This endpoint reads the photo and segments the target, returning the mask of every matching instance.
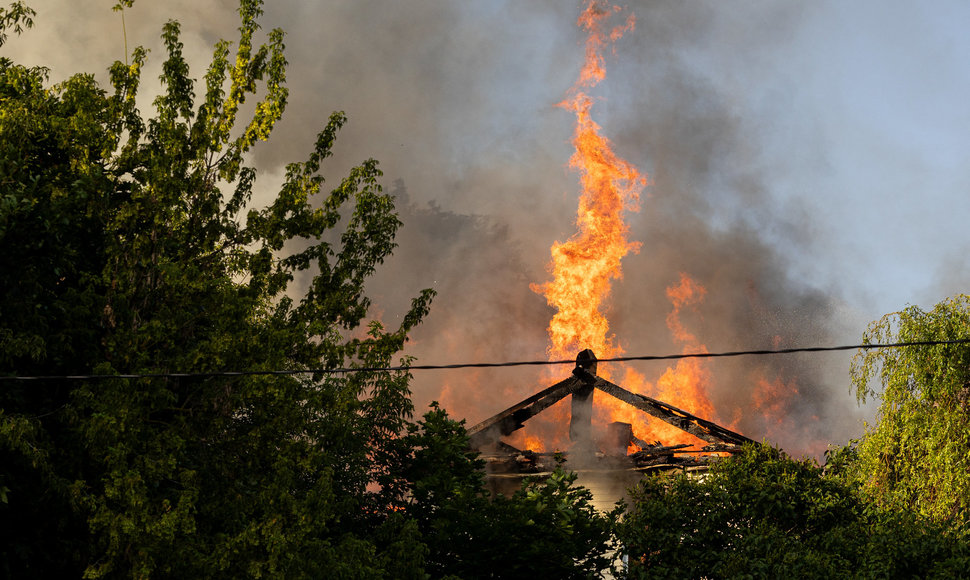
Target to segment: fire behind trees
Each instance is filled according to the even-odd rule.
[[[617,533],[636,573],[652,574],[678,562],[650,560],[667,545],[642,541],[657,501],[682,515],[662,519],[675,528],[655,537],[685,541],[696,530],[683,519],[726,513],[727,519],[689,520],[716,535],[736,524],[734,512],[698,510],[677,493],[696,498],[697,481],[650,479],[619,526],[620,513],[593,510],[589,493],[561,469],[532,482],[509,497],[490,497],[463,426],[435,407],[414,423],[406,373],[361,372],[344,376],[5,382],[0,399],[0,574],[9,577],[428,577],[590,577],[613,567]],[[128,64],[114,63],[106,89],[84,74],[50,87],[43,70],[0,60],[0,345],[4,372],[11,375],[311,368],[387,365],[428,310],[432,293],[417,295],[397,329],[371,323],[364,283],[391,250],[399,223],[390,197],[382,193],[376,161],[356,165],[329,193],[321,193],[320,165],[329,155],[345,116],[334,113],[303,162],[291,164],[276,199],[266,208],[247,209],[256,171],[246,165],[246,152],[268,136],[286,104],[281,32],[272,30],[265,45],[256,41],[260,2],[242,0],[237,44],[219,43],[203,83],[192,82],[175,22],[164,27],[163,89],[149,117],[138,111],[136,96],[147,54],[135,48]],[[754,448],[739,463],[724,462],[723,489],[736,495],[758,483],[762,501],[723,504],[752,509],[750,536],[842,539],[825,501],[858,506],[855,487],[762,448]],[[901,516],[866,545],[890,575],[911,560],[927,571],[946,571],[967,560],[955,530],[924,529],[916,537]],[[708,561],[705,576],[737,571],[737,561],[768,574],[780,564],[821,559],[818,547],[759,555],[738,542],[717,544],[735,568]],[[31,13],[19,3],[0,11],[0,37],[14,33]],[[801,514],[803,508],[818,517],[770,520],[776,512]],[[302,272],[310,282],[302,290],[290,285]],[[241,122],[246,97],[255,113]]]

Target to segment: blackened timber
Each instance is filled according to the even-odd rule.
[[[582,380],[574,376],[566,379],[518,403],[470,428],[468,431],[471,447],[479,449],[495,443],[502,437],[508,435],[522,427],[525,421],[571,394],[584,385]]]
[[[701,453],[721,452],[738,453],[742,450],[737,445],[721,443],[716,443],[714,444],[710,444],[705,446],[698,451]]]
[[[495,450],[502,454],[511,455],[516,455],[521,454],[524,452],[517,448],[502,441],[498,441],[495,445]]]
[[[597,376],[594,386],[604,392],[645,412],[709,443],[716,443],[739,445],[753,441],[751,439],[663,402],[646,396],[631,392]]]
[[[690,452],[688,451],[681,451],[693,446],[690,444],[676,444],[678,445],[665,446],[661,445],[657,446],[649,446],[631,455],[635,459],[646,458],[660,456],[668,456],[677,453]]]
[[[592,450],[592,421],[593,385],[583,383],[580,387],[573,391],[571,401],[569,432],[570,440],[577,443],[586,450]]]
[[[622,456],[627,454],[630,443],[636,441],[632,429],[632,424],[623,422],[612,422],[607,427],[607,435],[603,445],[605,454],[611,456]],[[643,446],[647,446],[644,442]]]
[[[576,360],[576,366],[573,371],[573,375],[583,381],[584,385],[574,390],[571,399],[569,434],[570,440],[576,444],[574,451],[583,454],[589,455],[593,452],[592,429],[593,395],[597,369],[597,359],[591,349],[585,349],[578,354]]]
[[[653,447],[653,445],[643,440],[636,437],[632,435],[631,440],[633,444],[641,448]],[[659,444],[659,442],[656,443]]]

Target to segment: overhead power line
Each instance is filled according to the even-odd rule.
[[[511,361],[487,363],[465,363],[434,365],[407,365],[384,367],[352,367],[325,369],[268,370],[148,373],[118,374],[39,375],[33,376],[0,376],[0,381],[66,381],[124,379],[230,377],[253,376],[287,376],[311,374],[344,374],[360,372],[387,372],[441,370],[475,368],[497,368],[527,366],[542,366],[576,364],[575,359],[553,360]],[[672,360],[696,358],[717,358],[747,356],[762,356],[800,353],[857,350],[865,350],[919,346],[950,345],[970,343],[970,339],[955,339],[951,340],[916,341],[889,343],[874,343],[851,345],[800,347],[780,349],[768,349],[716,352],[701,352],[658,355],[629,356],[598,359],[597,363]]]

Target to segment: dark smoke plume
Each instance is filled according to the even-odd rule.
[[[390,325],[420,288],[433,287],[440,291],[429,318],[415,333],[408,351],[426,363],[544,359],[551,308],[528,285],[546,281],[550,245],[573,234],[578,184],[567,168],[573,119],[556,106],[575,79],[582,60],[581,34],[575,24],[579,6],[554,0],[460,4],[435,0],[407,2],[278,0],[268,4],[264,27],[286,29],[291,103],[270,144],[259,148],[255,157],[269,191],[285,162],[302,159],[331,110],[345,110],[349,120],[324,171],[333,185],[350,165],[370,157],[379,159],[404,221],[397,252],[371,284],[382,318]],[[840,325],[842,307],[834,289],[815,287],[793,264],[804,263],[801,247],[816,234],[797,204],[781,207],[771,199],[768,160],[760,146],[768,130],[735,106],[728,92],[710,76],[710,66],[732,52],[739,78],[749,78],[744,64],[783,39],[798,22],[798,10],[777,5],[759,10],[760,21],[747,21],[722,2],[666,2],[631,4],[638,26],[621,40],[606,63],[607,77],[594,92],[593,115],[620,155],[639,167],[652,180],[638,214],[630,214],[631,238],[643,244],[639,254],[625,258],[623,279],[616,282],[608,316],[618,343],[631,355],[680,352],[664,322],[671,308],[664,291],[686,273],[708,290],[703,302],[683,314],[683,322],[711,351],[827,344],[858,339]],[[858,413],[849,394],[846,358],[809,355],[729,359],[707,364],[713,378],[709,395],[721,420],[754,439],[768,438],[795,453],[816,453],[859,433]],[[54,80],[78,69],[103,75],[108,63],[124,55],[120,18],[109,2],[89,3],[53,0],[40,8],[37,29],[9,43],[10,56],[52,65]],[[413,386],[418,411],[435,398],[472,424],[535,392],[571,369],[559,367],[547,372],[530,369],[418,372]],[[144,87],[151,89],[163,54],[157,39],[165,18],[180,19],[194,77],[201,79],[216,37],[232,38],[236,22],[233,0],[202,3],[180,0],[161,3],[138,2],[126,14],[128,44],[153,47]],[[797,393],[771,399],[759,385],[761,380],[778,381]],[[635,367],[653,381],[667,368],[653,363]]]

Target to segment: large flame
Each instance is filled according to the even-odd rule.
[[[621,278],[621,261],[628,253],[638,251],[641,243],[628,240],[629,229],[624,220],[625,212],[638,210],[639,195],[648,180],[632,164],[617,156],[589,114],[594,100],[583,91],[583,87],[592,87],[605,78],[603,51],[633,27],[636,19],[630,14],[623,24],[607,30],[607,20],[620,9],[589,0],[577,23],[588,33],[585,64],[568,97],[558,105],[574,113],[576,121],[572,142],[576,150],[570,160],[570,167],[579,173],[582,188],[577,217],[578,232],[565,242],[553,244],[550,268],[553,280],[541,285],[532,285],[533,290],[544,295],[556,312],[549,325],[550,346],[548,350],[551,359],[569,359],[588,347],[600,358],[618,357],[623,352],[610,333],[606,314],[612,281]],[[705,393],[710,373],[697,359],[685,359],[662,375],[654,387],[636,370],[624,367],[620,384],[630,390],[653,395],[702,417],[713,418],[713,408]],[[648,420],[643,413],[609,396],[598,394],[594,399],[594,420],[601,424],[618,421],[632,424],[636,436],[649,441],[656,439],[669,443],[699,443],[698,439],[666,424]],[[683,273],[679,282],[666,290],[673,309],[666,321],[675,339],[688,352],[706,352],[705,348],[680,320],[681,308],[694,307],[703,300],[706,289]],[[597,374],[610,379],[610,369],[601,364]],[[547,447],[560,447],[565,443],[556,436],[554,441],[546,441]]]
[[[602,51],[609,42],[618,39],[624,31],[634,27],[632,14],[623,25],[606,32],[605,24],[612,10],[606,10],[596,1],[590,0],[578,22],[588,33],[585,65],[568,98],[558,105],[575,113],[576,124],[572,142],[576,150],[570,160],[570,167],[579,172],[582,189],[577,218],[578,233],[564,243],[555,243],[552,248],[551,282],[532,286],[533,290],[542,294],[556,310],[549,327],[551,358],[570,358],[583,349],[590,348],[600,357],[614,356],[620,352],[609,334],[609,324],[603,313],[604,303],[610,292],[612,279],[621,278],[620,260],[627,254],[638,249],[640,244],[627,240],[628,228],[623,219],[624,211],[637,209],[639,194],[646,182],[635,167],[615,154],[608,139],[599,134],[600,128],[589,115],[593,100],[580,89],[584,86],[593,86],[605,77]]]

